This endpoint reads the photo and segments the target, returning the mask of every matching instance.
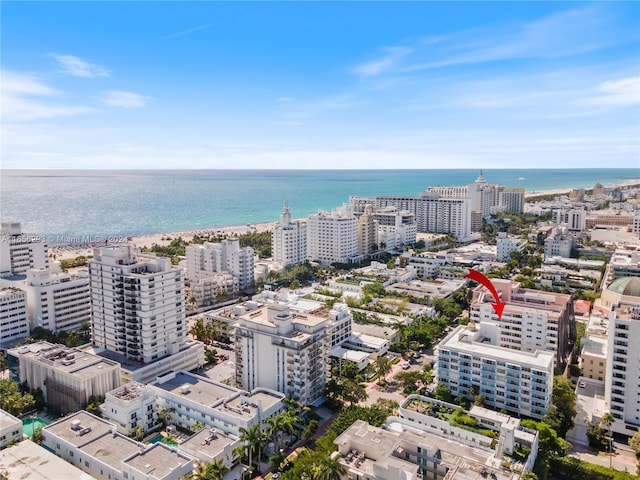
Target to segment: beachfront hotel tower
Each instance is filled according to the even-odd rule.
[[[279,221],[272,233],[272,254],[274,262],[284,267],[284,266],[301,263],[307,260],[307,224],[303,221],[292,221],[288,203],[285,203],[284,210],[280,217]]]
[[[187,341],[187,327],[185,317],[185,300],[184,269],[171,265],[170,259],[141,253],[132,245],[94,248],[94,258],[89,264],[92,314],[92,333],[94,346],[118,353],[133,361],[145,364],[179,352]]]
[[[44,268],[48,267],[48,252],[45,238],[41,236],[22,232],[21,225],[19,222],[2,222],[0,232],[0,243],[2,246],[0,249],[0,273],[5,274],[24,275],[30,268]]]
[[[350,206],[345,206],[330,212],[320,212],[308,216],[307,223],[307,258],[312,261],[317,261],[324,264],[339,263],[347,263],[358,261],[361,257],[358,251],[358,220]]]

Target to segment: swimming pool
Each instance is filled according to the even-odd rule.
[[[38,417],[36,418],[26,418],[22,420],[23,426],[23,433],[30,438],[33,434],[34,430],[35,430],[39,427],[43,427],[51,423],[47,421]]]
[[[160,442],[171,447],[175,447],[179,444],[169,441],[168,441],[160,434],[158,434],[158,435],[152,438],[149,442],[149,444],[154,444]]]

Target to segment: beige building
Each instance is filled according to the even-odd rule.
[[[54,411],[65,413],[76,411],[86,406],[90,396],[103,396],[109,391],[120,385],[120,365],[116,362],[92,354],[78,348],[71,348],[46,342],[39,342],[7,350],[7,354],[12,374],[33,389],[42,389],[46,403]]]
[[[271,389],[294,397],[303,405],[311,405],[323,399],[326,381],[331,341],[328,319],[320,316],[292,312],[286,305],[266,305],[239,316],[232,326],[235,332],[236,357],[236,382],[242,389],[251,390],[259,386]]]

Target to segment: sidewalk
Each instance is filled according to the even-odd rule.
[[[573,448],[574,450],[568,455],[571,457],[577,458],[586,462],[606,467],[609,468],[609,458],[608,453],[597,454],[587,445],[572,442]],[[613,452],[611,464],[614,469],[622,471],[626,471],[630,473],[635,474],[637,470],[637,461],[634,454],[628,451],[617,450]]]

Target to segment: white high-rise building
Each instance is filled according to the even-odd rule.
[[[29,323],[27,312],[27,305],[25,292],[19,289],[10,287],[0,289],[0,346],[6,348],[18,340],[28,337],[30,332]]]
[[[302,314],[291,312],[288,306],[281,305],[266,305],[238,317],[232,325],[235,331],[236,359],[236,382],[240,388],[251,390],[259,386],[275,390],[294,397],[303,405],[311,405],[322,400],[326,383],[331,339],[328,319],[311,314]]]
[[[15,275],[25,274],[28,269],[33,268],[46,268],[48,265],[48,252],[45,238],[41,236],[22,232],[20,222],[2,222],[0,232],[0,273],[12,273]]]
[[[27,273],[27,278],[24,286],[27,296],[27,304],[31,328],[41,327],[53,331],[79,329],[83,323],[91,322],[91,298],[88,271],[82,271],[74,275],[66,273],[55,273],[48,269],[29,269]]]
[[[279,222],[274,229],[272,233],[272,253],[273,261],[279,265],[284,266],[301,263],[307,260],[307,224],[303,221],[292,221],[288,204],[286,202],[284,210],[280,217]]]
[[[200,245],[191,245],[186,248],[187,278],[193,282],[212,276],[216,273],[228,273],[238,278],[239,287],[241,291],[250,290],[254,279],[254,250],[250,247],[241,248],[239,238],[230,238],[218,243],[206,242]]]
[[[327,264],[336,262],[343,263],[348,263],[359,260],[361,257],[358,251],[357,230],[358,220],[351,210],[344,207],[330,212],[320,212],[309,216],[307,222],[307,258],[312,261],[317,261]]]
[[[179,352],[187,344],[187,326],[185,316],[184,269],[171,265],[170,259],[140,252],[132,246],[126,246],[94,248],[94,257],[89,264],[92,313],[92,333],[94,346],[121,354],[134,361],[148,363]]]
[[[573,304],[570,295],[520,288],[508,280],[493,279],[492,282],[498,293],[501,303],[506,303],[500,319],[491,305],[496,302],[483,286],[478,286],[474,291],[474,295],[470,309],[470,320],[481,325],[484,335],[494,344],[506,348],[530,352],[539,350],[551,352],[555,356],[556,363],[561,364],[570,353],[574,327]]]
[[[605,398],[615,419],[612,429],[616,432],[630,436],[640,427],[640,378],[638,374],[640,370],[640,350],[638,346],[640,342],[640,302],[632,304],[621,304],[614,308],[610,315],[607,350],[609,357],[606,364],[605,389]],[[634,278],[636,296],[640,298],[640,279]]]
[[[522,213],[524,210],[524,188],[503,188],[498,192],[497,206],[501,208],[503,212],[510,213]]]
[[[400,211],[393,207],[388,207],[374,212],[373,217],[377,221],[378,229],[378,240],[379,244],[384,243],[387,250],[392,250],[405,245],[412,245],[416,243],[417,230],[417,226],[414,215],[408,211]]]
[[[501,346],[491,331],[482,324],[478,326],[472,323],[468,326],[459,326],[439,343],[436,349],[436,373],[438,382],[447,385],[454,396],[461,394],[471,398],[471,388],[475,386],[484,397],[485,405],[496,409],[504,409],[517,414],[535,418],[542,418],[551,405],[554,365],[554,353],[541,350],[531,352],[515,350]]]

